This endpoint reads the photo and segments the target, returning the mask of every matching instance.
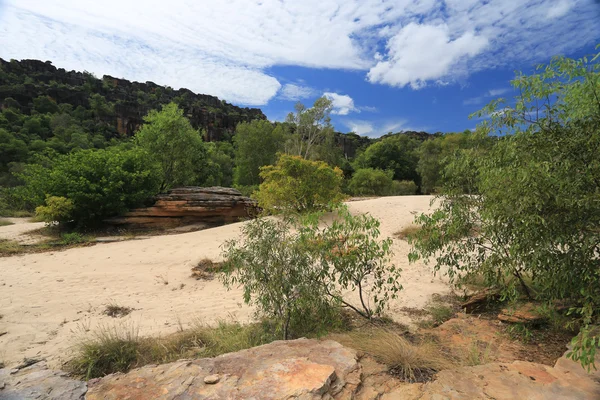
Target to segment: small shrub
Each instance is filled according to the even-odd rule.
[[[35,211],[36,217],[47,223],[62,222],[67,222],[71,220],[74,207],[73,202],[65,197],[53,196],[47,196],[45,201],[46,205],[38,206]]]
[[[260,206],[271,213],[288,212],[308,212],[328,209],[340,203],[344,197],[341,191],[343,172],[338,168],[332,168],[327,164],[321,161],[313,161],[302,159],[301,157],[282,154],[275,165],[262,167],[260,175],[263,180],[256,195]]]
[[[379,169],[367,168],[362,168],[355,172],[349,182],[348,186],[348,190],[354,195],[360,196],[371,195],[383,196],[391,194],[393,185],[393,171],[387,172]]]
[[[22,251],[22,246],[18,243],[16,241],[5,239],[0,239],[0,256],[8,256],[21,253]]]
[[[447,321],[453,317],[455,313],[453,308],[448,305],[440,303],[433,303],[426,307],[426,311],[430,314],[434,326],[438,326]]]
[[[397,180],[392,182],[391,193],[393,195],[416,195],[418,187],[414,181],[406,181],[408,180],[398,181]]]

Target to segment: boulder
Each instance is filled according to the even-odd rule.
[[[514,309],[503,309],[497,318],[502,322],[513,323],[537,323],[541,322],[545,319],[543,315],[539,314],[537,310],[537,306],[532,303],[525,303]]]
[[[257,214],[258,208],[255,201],[243,195],[235,189],[219,187],[184,187],[171,190],[167,193],[156,196],[155,203],[150,207],[135,209],[122,216],[110,219],[106,222],[117,225],[128,225],[133,227],[154,228],[171,228],[194,224],[198,226],[211,227],[238,221],[245,218],[252,218]]]
[[[65,372],[48,370],[44,362],[41,362],[22,368],[9,369],[9,368],[0,369],[0,399],[5,400],[28,400],[33,399],[56,400],[78,400],[83,399],[87,389],[86,383],[69,378]]]

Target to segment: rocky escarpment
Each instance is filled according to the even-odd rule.
[[[280,341],[254,348],[209,359],[184,360],[162,365],[150,365],[122,374],[114,374],[85,383],[74,380],[61,373],[47,370],[43,363],[21,369],[0,369],[0,399],[86,399],[90,400],[145,399],[175,400],[180,399],[301,399],[309,400],[332,399],[431,400],[435,399],[456,400],[489,399],[503,400],[516,399],[538,399],[559,400],[564,399],[591,400],[600,399],[600,371],[586,372],[579,365],[562,356],[553,367],[529,362],[495,363],[443,371],[437,374],[431,382],[413,384],[402,382],[386,373],[386,367],[331,340],[324,341],[300,339],[292,341]],[[600,354],[595,362],[600,363]]]
[[[167,86],[160,86],[152,82],[132,82],[106,75],[99,79],[86,72],[68,71],[62,68],[57,68],[49,61],[44,62],[36,60],[7,61],[0,59],[0,104],[5,99],[10,97],[18,102],[23,113],[30,114],[34,99],[40,96],[49,96],[58,103],[69,104],[75,109],[80,106],[86,109],[93,109],[89,96],[96,94],[101,95],[113,108],[94,109],[96,119],[101,120],[114,128],[121,135],[132,136],[143,122],[143,118],[151,109],[159,109],[161,105],[174,101],[182,108],[194,128],[205,130],[205,140],[210,141],[223,140],[233,133],[238,123],[267,118],[260,109],[236,107],[214,96],[198,94],[184,88],[175,90]]]
[[[250,218],[256,215],[258,209],[255,201],[245,196],[235,189],[219,187],[185,187],[173,189],[165,194],[158,195],[154,204],[150,207],[135,209],[122,216],[109,220],[110,224],[127,225],[135,227],[150,227],[171,228],[186,225],[204,225],[208,227],[235,222],[245,218]]]

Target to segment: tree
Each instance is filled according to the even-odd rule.
[[[144,119],[145,123],[135,136],[136,143],[158,164],[160,173],[160,190],[164,191],[176,186],[182,186],[197,183],[206,159],[206,153],[201,134],[192,127],[188,120],[174,102],[162,107],[161,111],[151,110]]]
[[[234,159],[234,150],[232,145],[227,142],[213,142],[205,144],[207,152],[207,160],[202,180],[204,186],[218,186],[231,187],[233,183]]]
[[[600,320],[600,204],[598,197],[600,190],[600,67],[597,57],[574,60],[558,56],[532,76],[518,75],[512,84],[521,94],[513,107],[500,100],[494,101],[476,115],[489,115],[490,119],[479,126],[476,134],[484,143],[489,133],[494,132],[505,136],[484,152],[462,151],[460,157],[448,165],[444,192],[437,211],[417,217],[423,228],[416,236],[410,258],[435,258],[435,271],[446,269],[451,281],[459,283],[467,276],[482,275],[487,285],[500,288],[505,296],[514,299],[521,293],[531,298],[550,303],[557,299],[572,304],[571,313],[579,318],[582,329],[573,342],[571,357],[587,365],[592,363],[600,338],[590,327]],[[477,196],[466,194],[460,180],[452,176],[469,172],[470,183],[476,190]]]
[[[282,150],[284,141],[284,131],[281,125],[274,126],[271,122],[262,120],[256,120],[249,122],[243,122],[237,125],[234,138],[235,158],[234,183],[237,186],[252,186],[260,184],[260,168],[266,165],[270,165],[274,164],[277,158],[276,153]]]
[[[293,130],[292,134],[286,143],[286,153],[300,156],[305,159],[312,158],[316,146],[322,142],[329,132],[333,132],[330,116],[332,109],[332,101],[326,97],[321,97],[315,101],[312,108],[307,108],[300,102],[296,103],[295,108],[296,113],[289,113],[285,121],[292,126]]]
[[[417,181],[418,177],[416,170],[418,160],[417,151],[420,142],[403,134],[387,137],[371,145],[354,160],[354,169],[369,168],[394,171],[393,179],[398,180],[408,180]]]
[[[42,213],[46,211],[54,216],[62,215],[58,222],[67,222],[74,221],[76,225],[82,227],[95,225],[107,218],[121,214],[132,208],[142,205],[158,192],[158,172],[149,161],[146,154],[138,148],[128,149],[117,145],[106,150],[83,150],[58,157],[48,169],[40,164],[31,164],[19,176],[26,182],[24,196],[36,206],[43,205],[46,198],[54,200],[46,206],[57,205],[56,198],[64,198],[69,204],[70,213],[55,213],[50,209],[40,209]]]
[[[305,160],[298,156],[293,156],[282,154],[275,165],[262,167],[260,175],[263,179],[257,194],[259,205],[270,212],[308,212],[326,209],[340,203],[343,197],[341,190],[341,186],[343,179],[343,172],[338,168],[333,168],[321,161],[313,161]]]
[[[368,168],[364,168],[356,171],[350,180],[348,188],[352,194],[360,196],[373,195],[383,196],[391,193],[393,182],[392,178],[393,172],[391,171],[388,172],[377,169]]]

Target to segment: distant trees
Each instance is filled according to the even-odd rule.
[[[359,196],[372,195],[383,196],[391,194],[393,182],[393,172],[370,168],[363,168],[354,172],[353,176],[349,181],[348,188],[351,193]]]
[[[175,186],[183,186],[198,183],[198,178],[201,173],[206,161],[206,151],[204,147],[201,134],[191,126],[189,121],[175,103],[171,103],[162,107],[161,111],[152,110],[144,119],[145,123],[135,136],[135,142],[149,155],[152,160],[158,164],[160,173],[160,190],[164,191]]]
[[[300,156],[305,159],[311,159],[315,151],[315,147],[322,143],[329,133],[333,133],[333,129],[330,116],[332,109],[332,101],[328,98],[323,96],[315,101],[311,108],[306,108],[302,103],[298,102],[295,106],[295,113],[289,113],[285,121],[292,127],[292,133],[288,138],[285,145],[285,152],[289,154]]]
[[[355,169],[369,168],[393,171],[393,180],[409,180],[417,182],[419,178],[416,169],[418,161],[418,156],[417,151],[421,142],[406,135],[396,135],[388,137],[376,142],[370,146],[355,159],[354,164]]]
[[[277,158],[276,154],[283,149],[283,145],[285,140],[284,129],[281,125],[275,126],[272,122],[261,120],[255,120],[250,122],[238,124],[233,140],[235,152],[234,154],[235,162],[234,176],[233,181],[236,186],[257,186],[260,182],[260,168],[264,166],[274,164]]]

